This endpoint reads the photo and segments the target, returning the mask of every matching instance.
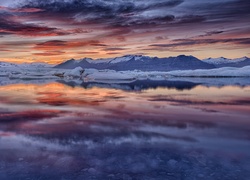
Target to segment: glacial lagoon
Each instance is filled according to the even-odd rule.
[[[54,81],[34,83],[30,81],[8,83],[0,85],[0,179],[72,179],[76,180],[89,179],[122,179],[126,180],[139,179],[147,180],[152,179],[186,180],[201,179],[211,180],[222,179],[233,179],[248,180],[250,175],[250,86],[246,83],[249,79],[241,79],[241,83],[229,84],[235,79],[210,79],[209,83],[203,83],[198,79],[192,82],[186,79],[172,81],[160,81],[124,83],[96,83],[67,81]],[[220,83],[226,80],[230,83]]]

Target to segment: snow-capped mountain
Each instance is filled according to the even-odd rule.
[[[99,63],[104,60],[105,61],[111,64],[114,64],[124,62],[131,61],[129,60],[134,59],[136,61],[143,61],[151,58],[147,56],[137,55],[125,55],[125,56],[113,58],[105,59],[101,60],[103,59],[100,59],[96,60],[100,62]],[[95,62],[96,61],[92,61],[91,63]]]
[[[67,61],[73,60],[72,61],[72,63],[75,64],[80,63],[86,61],[91,64],[101,64],[105,63],[114,64],[128,61],[132,59],[133,57],[135,61],[140,61],[140,60],[142,61],[148,59],[149,59],[151,58],[147,56],[137,55],[124,55],[126,56],[111,58],[106,58],[94,59],[96,60],[89,58],[84,58],[79,60],[71,59]]]
[[[242,67],[250,65],[250,59],[247,57],[238,58],[234,59],[230,59],[222,57],[218,58],[212,58],[204,59],[203,61],[207,63],[215,65],[217,67]]]
[[[208,64],[213,64],[217,65],[220,64],[229,63],[230,61],[231,60],[223,57],[219,57],[221,58],[209,58],[202,60],[205,62],[210,63]]]
[[[202,61],[192,56],[186,56],[182,55],[175,57],[161,58],[155,57],[151,57],[139,55],[128,55],[120,57],[105,59],[99,59],[95,60],[87,58],[76,60],[72,59],[64,62],[54,67],[56,68],[69,69],[75,68],[79,66],[83,68],[107,69],[117,70],[122,71],[127,70],[131,70],[154,71],[163,71],[178,70],[201,69],[208,69],[215,68],[215,66]]]

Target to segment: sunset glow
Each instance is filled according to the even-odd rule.
[[[76,0],[49,0],[45,1],[35,0],[0,0],[0,45],[1,61],[14,62],[18,63],[27,62],[46,62],[51,64],[55,64],[71,58],[79,59],[84,57],[101,58],[120,56],[127,54],[139,54],[162,57],[175,56],[181,54],[192,55],[201,59],[209,57],[217,57],[224,56],[228,58],[236,58],[244,56],[249,56],[250,32],[250,3],[244,0],[225,0],[221,1],[211,0],[200,1],[188,0],[165,0],[155,1],[151,0],[129,1],[88,0],[84,1]]]

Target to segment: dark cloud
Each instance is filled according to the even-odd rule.
[[[49,14],[57,18],[60,16],[65,18],[74,19],[75,21],[93,24],[99,23],[100,24],[104,24],[108,26],[133,27],[141,27],[157,25],[167,24],[170,22],[177,24],[199,23],[213,20],[214,21],[219,21],[222,19],[227,18],[227,20],[233,19],[244,14],[249,16],[249,3],[242,0],[215,2],[205,1],[201,3],[194,3],[189,6],[188,1],[180,0],[175,0],[145,1],[147,0],[134,1],[130,0],[126,1],[118,0],[119,1],[97,0],[93,1],[89,0],[84,1],[78,0],[58,1],[60,0],[49,1],[29,0],[20,5],[22,9],[35,9],[44,10],[41,12],[37,12],[37,14]],[[173,12],[173,14],[165,13],[174,8],[178,8],[182,4],[182,9],[187,14],[179,16]],[[158,14],[150,14],[151,11],[158,11]],[[141,14],[147,12],[149,15],[145,16]]]
[[[250,10],[249,12],[250,7],[250,3],[249,1],[241,0],[233,0],[231,1],[224,1],[210,2],[210,1],[202,3],[203,4],[193,4],[193,10],[196,10],[196,14],[197,13],[205,15],[211,20],[220,22],[225,21],[232,21],[239,20],[241,21],[245,19],[246,20],[250,18]],[[244,19],[242,19],[242,16],[244,16]]]
[[[108,52],[105,54],[112,55],[117,55],[121,53],[116,52]]]
[[[152,47],[157,47],[168,48],[184,46],[202,45],[215,44],[223,43],[224,44],[229,43],[227,44],[245,45],[249,45],[250,43],[250,38],[236,38],[234,39],[177,39],[172,41],[172,43],[164,44],[153,44],[149,46]]]
[[[160,40],[169,39],[167,37],[161,36],[157,36],[156,35],[155,40]]]
[[[47,118],[57,117],[59,115],[57,114],[63,113],[62,111],[50,110],[41,110],[37,111],[33,111],[15,112],[10,112],[3,114],[1,114],[0,119],[0,123],[11,123],[27,121],[37,120]]]
[[[102,47],[106,47],[107,45],[102,43],[96,42],[94,43],[89,44],[92,46]]]
[[[202,37],[211,36],[224,33],[225,31],[218,30],[216,31],[212,31],[204,33],[206,34],[200,35],[197,37]]]
[[[65,46],[67,42],[68,41],[56,40],[50,40],[52,41],[47,41],[42,43],[38,43],[37,46]]]
[[[14,12],[17,13],[31,13],[44,11],[42,9],[34,8],[10,8],[2,6],[0,6],[0,11]]]
[[[11,35],[11,34],[27,36],[53,36],[68,35],[69,33],[65,31],[61,30],[57,28],[53,28],[44,26],[40,26],[33,24],[25,24],[18,22],[13,21],[9,16],[2,16],[4,17],[0,17],[0,31],[2,35]]]
[[[189,26],[190,23],[194,24],[219,23],[223,20],[224,22],[234,20],[240,16],[245,15],[244,18],[249,18],[249,11],[250,3],[242,0],[238,0],[218,2],[203,1],[198,3],[192,3],[188,1],[180,0],[161,0],[157,1],[149,0],[150,1],[142,0],[136,1],[130,0],[126,1],[120,0],[115,1],[103,0],[69,0],[65,1],[55,0],[42,1],[38,0],[28,0],[19,4],[19,11],[30,10],[33,18],[35,17],[41,19],[45,18],[57,21],[63,21],[66,23],[73,25],[101,25],[108,29],[112,29],[115,30],[111,32],[112,36],[126,35],[134,30],[132,29],[146,29],[144,28],[153,29],[159,27],[177,27],[181,25]],[[79,31],[75,30],[77,33],[92,32],[91,30],[85,30]],[[48,31],[55,31],[55,29],[48,29]],[[184,12],[180,14],[175,12]]]
[[[126,50],[128,48],[124,48],[112,47],[108,47],[110,48],[105,48],[104,51],[119,51]]]
[[[70,41],[56,40],[53,40],[44,42],[40,43],[37,43],[34,47],[34,49],[39,50],[43,50],[50,51],[52,49],[57,50],[61,50],[62,48],[66,49],[82,47],[88,46],[92,46],[96,44],[99,44],[100,42],[95,40],[83,41]]]
[[[34,0],[30,1],[27,1],[20,7],[25,8],[32,8],[41,9],[45,11],[35,13],[39,16],[43,15],[48,18],[52,18],[58,20],[63,18],[63,19],[71,24],[81,24],[96,25],[97,24],[105,26],[110,29],[131,27],[132,28],[152,28],[152,26],[165,24],[174,20],[175,19],[174,15],[164,13],[159,15],[154,16],[142,17],[142,13],[150,11],[161,10],[166,10],[177,6],[184,2],[183,0],[171,0],[149,1],[145,2],[144,0],[136,1],[128,0],[130,1],[124,1],[120,0],[113,2],[114,1],[101,0],[89,1],[91,0],[82,1],[78,0],[60,1],[42,1]],[[127,29],[126,31],[132,31]],[[117,32],[111,32],[115,34]],[[117,33],[121,34],[120,32]]]
[[[197,15],[186,15],[188,16],[184,16],[177,18],[175,22],[173,23],[178,24],[183,24],[198,23],[204,22],[206,21],[206,17],[205,16]]]
[[[54,51],[60,51],[60,48],[77,48],[91,46],[108,51],[121,51],[125,49],[131,49],[132,44],[140,48],[134,48],[132,53],[148,53],[140,50],[148,50],[154,54],[167,48],[171,51],[176,52],[181,50],[172,47],[217,44],[236,44],[243,48],[247,48],[249,44],[249,31],[247,31],[250,27],[249,23],[250,17],[250,2],[243,0],[232,0],[214,1],[206,0],[202,1],[188,0],[119,0],[114,1],[108,0],[49,0],[45,1],[35,0],[16,0],[18,3],[8,2],[9,6],[5,7],[0,3],[0,36],[1,40],[7,36],[15,37],[20,36],[24,36],[29,37],[31,42],[33,37],[44,37],[49,36],[55,38],[47,39],[44,43],[38,42],[28,43],[26,47],[34,46],[34,50],[41,50],[44,52],[34,52],[33,55],[51,55],[56,53],[48,53],[53,48]],[[122,45],[121,47],[120,42],[127,42]],[[88,52],[88,50],[83,49],[83,52]],[[0,44],[6,44],[5,40]],[[79,49],[77,49],[76,54],[79,53]],[[142,41],[144,47],[141,48]],[[113,46],[118,43],[117,47]],[[185,48],[181,48],[186,52]],[[97,51],[91,49],[90,51]],[[61,41],[67,40],[67,42]]]
[[[83,52],[79,52],[76,54],[84,54],[82,55],[87,54],[89,54],[87,55],[92,54],[99,54],[99,52],[95,51],[87,51]]]
[[[157,101],[170,102],[175,105],[181,105],[179,106],[188,105],[197,105],[201,106],[206,105],[240,105],[244,104],[245,105],[249,105],[250,103],[250,99],[241,99],[229,100],[225,102],[226,101],[221,102],[206,100],[198,100],[182,99],[174,98],[170,96],[151,96],[153,97],[149,97],[148,101]]]
[[[126,19],[123,21],[117,21],[110,25],[113,27],[121,27],[125,28],[127,27],[141,29],[149,28],[154,28],[156,26],[162,26],[173,23],[175,20],[175,16],[171,15],[164,15],[166,16],[159,17],[147,18],[143,17],[139,19],[135,18],[134,19],[132,18],[128,20]]]
[[[106,101],[101,99],[99,100],[91,100],[77,99],[69,98],[58,95],[56,95],[48,93],[49,94],[44,94],[44,96],[36,99],[39,103],[44,104],[50,105],[53,106],[64,106],[68,105],[77,106],[98,106],[102,103]]]
[[[88,0],[73,0],[63,1],[57,0],[51,1],[29,0],[20,5],[24,8],[33,8],[42,9],[49,12],[64,13],[77,13],[82,12],[80,13],[88,14],[99,13],[100,15],[101,16],[106,17],[110,17],[110,15],[119,14],[140,12],[148,10],[152,10],[160,8],[173,7],[177,6],[184,2],[184,0],[170,0],[148,1],[142,0],[136,1],[130,0],[126,1],[120,0],[115,1],[103,0],[94,0],[96,1]]]

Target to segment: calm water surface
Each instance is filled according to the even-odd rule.
[[[89,84],[77,86],[71,83],[64,84],[57,82],[45,84],[17,84],[0,86],[0,179],[72,179],[76,180],[89,179],[160,179],[183,179],[187,180],[198,179],[233,179],[246,180],[250,178],[250,86],[234,86],[212,87],[196,84],[188,84],[176,83],[159,87],[155,85],[148,86],[135,84],[133,88],[125,87]]]

